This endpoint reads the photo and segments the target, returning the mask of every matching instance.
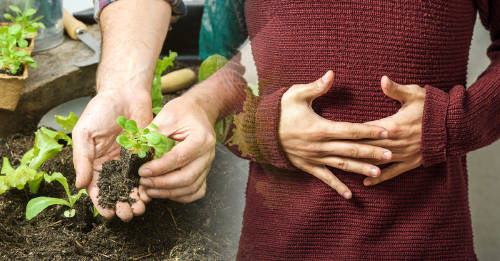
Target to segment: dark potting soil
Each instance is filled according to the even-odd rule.
[[[235,174],[247,171],[247,167],[236,164],[235,157],[225,150],[217,146],[217,155],[208,179],[207,195],[201,200],[188,204],[182,204],[167,200],[156,199],[147,204],[144,216],[136,217],[129,223],[124,223],[116,218],[109,220],[92,216],[92,204],[89,198],[85,195],[75,204],[76,214],[74,218],[63,218],[63,213],[67,208],[63,206],[54,206],[48,208],[30,221],[25,219],[25,210],[27,202],[34,196],[23,190],[14,189],[0,195],[0,260],[187,260],[233,260],[236,252],[241,222],[241,213],[244,190],[245,176]],[[22,156],[33,144],[34,138],[32,134],[26,135],[17,134],[6,138],[0,138],[0,157],[8,157],[15,168],[19,164]],[[55,158],[44,163],[41,169],[47,172],[59,171],[67,177],[72,193],[77,193],[74,186],[75,176],[72,160],[72,147],[66,147]],[[45,196],[65,198],[65,193],[62,187],[56,182],[49,184],[42,182],[38,196]],[[223,155],[224,160],[216,160]]]
[[[132,154],[127,150],[121,147],[120,156],[120,160],[113,160],[103,163],[102,170],[97,185],[99,188],[99,205],[105,208],[113,208],[117,202],[126,202],[133,203],[135,200],[129,196],[131,190],[139,185],[139,180],[138,171],[141,165],[153,159],[152,153],[148,153],[145,158],[139,158],[136,154]]]
[[[12,74],[9,69],[0,69],[0,74],[6,74],[12,76],[22,76],[24,72],[24,66],[21,66],[18,70],[16,74]]]

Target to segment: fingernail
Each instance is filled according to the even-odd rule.
[[[380,138],[388,138],[388,131],[383,131],[380,136],[382,137]]]
[[[371,168],[370,170],[370,174],[375,177],[378,175],[378,169],[376,168]]]
[[[367,179],[365,179],[363,183],[364,183],[365,186],[369,186],[373,183],[369,180]]]
[[[141,178],[140,180],[140,184],[144,186],[151,187],[152,184],[150,183],[152,183],[150,179],[146,178]]]
[[[331,71],[329,71],[322,77],[322,81],[325,83],[327,83],[330,79],[332,74]]]
[[[139,175],[142,176],[150,176],[152,175],[152,171],[150,169],[144,168],[145,169],[141,168],[139,170]]]
[[[389,151],[387,151],[383,153],[383,159],[386,159],[387,160],[391,158],[391,152]]]
[[[345,199],[350,199],[351,195],[352,194],[348,191],[343,194],[343,195]]]

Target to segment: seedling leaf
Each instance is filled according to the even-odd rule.
[[[28,203],[26,207],[26,220],[30,220],[37,215],[42,211],[48,207],[54,205],[64,205],[69,207],[69,202],[65,200],[57,198],[47,197],[36,197],[38,198],[31,199]]]
[[[78,120],[78,118],[73,112],[69,112],[71,113],[66,117],[58,115],[55,115],[55,119],[58,124],[65,130],[71,133]]]

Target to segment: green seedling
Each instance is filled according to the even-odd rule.
[[[152,109],[154,114],[158,114],[161,110],[163,106],[162,101],[163,97],[161,89],[161,77],[163,73],[168,67],[173,66],[175,58],[177,57],[177,53],[170,51],[169,56],[162,59],[158,59],[156,67],[151,91],[152,105]]]
[[[58,115],[55,115],[55,119],[57,124],[59,124],[62,128],[68,132],[72,132],[72,131],[78,120],[78,118],[73,112],[69,112],[71,113],[66,117]]]
[[[175,144],[174,140],[168,138],[162,134],[152,130],[158,130],[158,126],[152,123],[147,127],[143,129],[138,128],[136,122],[133,120],[129,120],[123,116],[119,116],[116,121],[124,131],[123,135],[118,136],[116,140],[120,145],[134,154],[137,154],[140,158],[144,158],[151,149],[154,149],[154,158],[156,159],[162,157],[167,152],[171,150]]]
[[[7,158],[3,158],[0,180],[0,195],[13,188],[20,190],[24,189],[25,185],[28,184],[32,194],[37,194],[40,184],[45,172],[41,171],[37,169],[46,161],[56,156],[62,149],[63,145],[58,143],[59,140],[63,140],[70,145],[72,144],[71,138],[62,132],[57,132],[43,127],[35,132],[35,143],[32,149],[31,149],[24,154],[18,167],[14,169]]]
[[[7,13],[4,14],[4,18],[8,20],[17,25],[21,26],[21,31],[22,35],[21,35],[23,39],[29,38],[28,36],[37,32],[41,28],[45,28],[44,23],[38,22],[44,17],[31,18],[36,14],[36,10],[31,8],[23,11],[19,8],[12,5],[8,8],[15,13],[16,17],[11,14]]]
[[[6,46],[1,49],[0,63],[0,67],[9,71],[12,75],[16,75],[20,68],[25,63],[34,68],[39,68],[35,62],[32,57],[28,54],[26,50],[16,50],[16,43],[15,39],[11,37],[7,39]]]
[[[28,47],[28,42],[22,35],[22,29],[21,25],[17,24],[14,24],[14,25],[2,27],[0,29],[0,48],[4,48],[8,47],[12,45],[15,47],[24,48]]]
[[[77,194],[73,195],[70,192],[67,180],[60,172],[56,172],[51,175],[45,174],[44,178],[47,183],[50,183],[55,180],[61,184],[65,190],[67,195],[67,200],[65,199],[49,197],[38,197],[31,199],[28,203],[26,207],[26,219],[30,220],[36,216],[48,207],[55,205],[61,205],[68,206],[70,209],[64,211],[64,216],[68,218],[74,217],[76,211],[73,207],[78,200],[82,194],[87,194],[86,190],[84,189],[79,190]]]

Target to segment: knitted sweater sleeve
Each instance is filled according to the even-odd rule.
[[[426,86],[426,98],[424,106],[422,129],[422,143],[421,147],[424,166],[428,166],[446,161],[448,157],[459,156],[492,143],[500,137],[500,1],[476,0],[476,3],[482,23],[490,32],[492,43],[488,50],[488,55],[491,61],[490,65],[481,75],[474,84],[467,89],[463,86],[455,86],[448,93],[431,86]]]

